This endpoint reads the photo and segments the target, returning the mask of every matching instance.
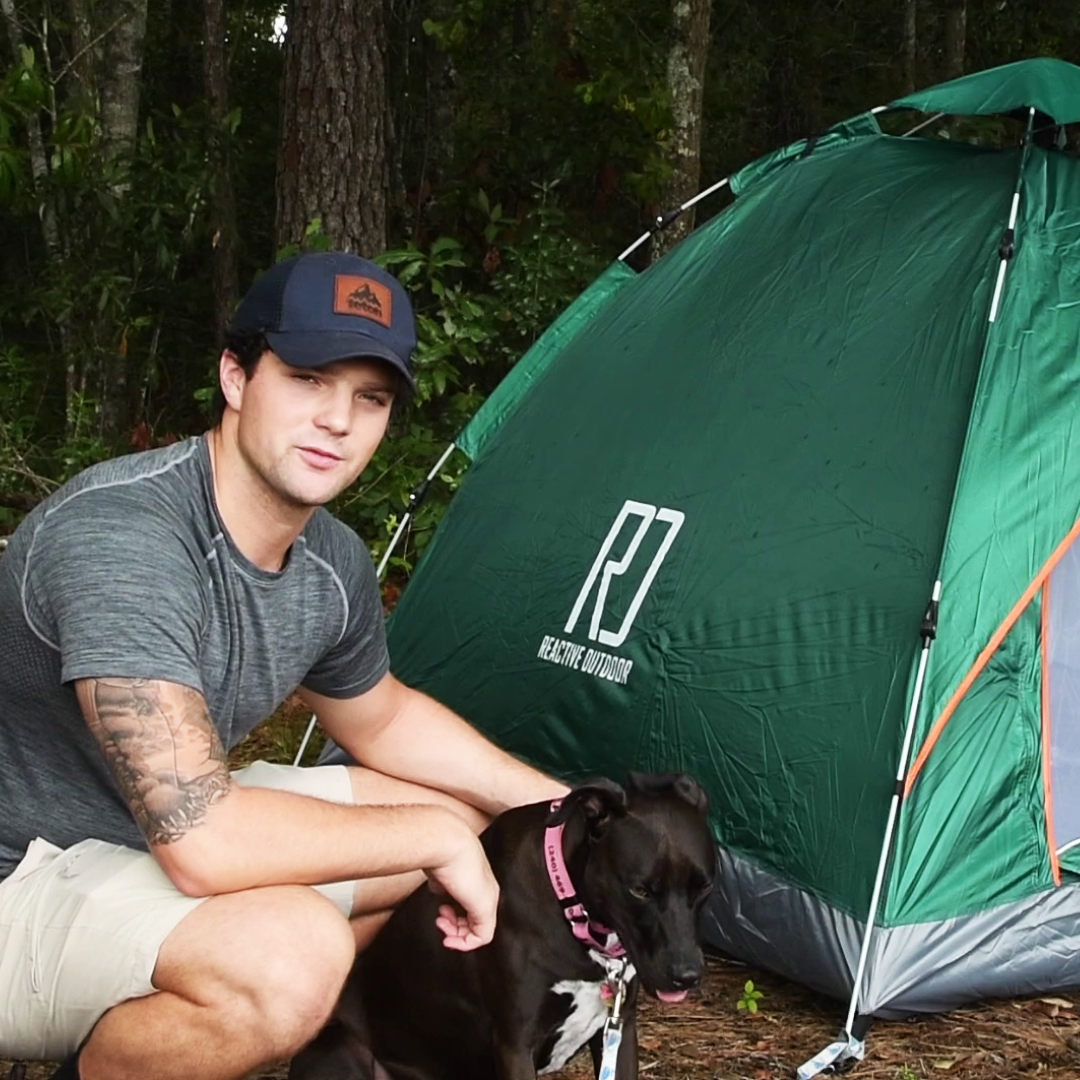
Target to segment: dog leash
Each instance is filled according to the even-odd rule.
[[[551,883],[575,937],[607,958],[617,959],[625,956],[625,950],[614,931],[590,918],[583,904],[575,891],[564,859],[562,841],[565,824],[547,827],[545,831],[545,862]],[[551,802],[551,812],[557,810],[561,804],[562,799]]]
[[[601,1062],[597,1080],[614,1080],[616,1073],[617,1056],[623,1035],[623,1024],[622,1009],[627,987],[634,974],[634,970],[625,957],[618,959],[612,959],[605,964],[608,971],[609,984],[614,981],[614,995],[609,1014],[603,1029]]]

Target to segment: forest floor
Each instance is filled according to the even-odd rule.
[[[844,1017],[843,1006],[778,977],[712,956],[702,988],[680,1006],[664,1006],[643,997],[639,1012],[641,1080],[770,1080],[793,1077],[798,1066],[835,1039]],[[1029,999],[983,1003],[931,1018],[875,1023],[867,1038],[867,1058],[845,1074],[855,1080],[1075,1080],[1080,1074],[1080,994],[1053,994]],[[589,1057],[584,1052],[550,1080],[593,1080]],[[763,993],[755,1016],[736,1008],[748,979]],[[260,1080],[284,1080],[287,1070],[284,1065],[254,1074]],[[25,1080],[47,1080],[51,1069],[38,1065],[28,1068]],[[9,1063],[0,1063],[0,1078],[7,1078]]]
[[[681,1006],[665,1006],[642,996],[639,1012],[640,1074],[644,1080],[769,1080],[794,1077],[796,1068],[835,1039],[845,1018],[843,1005],[774,975],[721,958],[710,957],[703,985]],[[939,1016],[873,1024],[867,1040],[867,1057],[846,1074],[856,1080],[1076,1080],[1080,1075],[1080,996],[1080,992],[1048,994],[1025,999],[981,1003]],[[292,761],[307,725],[308,713],[293,698],[273,721],[263,726],[231,755],[234,766],[261,757],[278,761]],[[551,1080],[593,1080],[588,1054],[583,1052]],[[756,1015],[737,1008],[748,979],[762,995]],[[283,1080],[288,1069],[282,1066],[257,1072],[251,1080]],[[52,1066],[30,1065],[24,1080],[48,1080]],[[0,1061],[0,1080],[6,1080],[12,1063]],[[314,747],[305,756],[305,763],[314,760]]]

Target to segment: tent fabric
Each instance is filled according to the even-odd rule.
[[[1026,898],[965,917],[875,929],[859,997],[860,1013],[893,1020],[915,1013],[934,1013],[956,1008],[973,999],[1027,995],[1076,985],[1080,974],[1080,885],[1073,881],[1057,889],[1043,889]],[[716,946],[754,966],[792,978],[828,996],[843,999],[850,993],[865,925],[736,854],[722,848],[716,902],[708,911],[707,935]]]
[[[484,449],[445,518],[426,561],[471,568],[455,578],[419,573],[407,589],[389,630],[397,668],[548,769],[575,762],[577,775],[675,761],[711,779],[716,800],[738,809],[718,824],[722,840],[854,914],[865,912],[897,760],[908,670],[921,643],[917,632],[936,573],[979,359],[966,338],[980,335],[992,287],[993,261],[1016,168],[1015,160],[962,146],[876,137],[853,137],[845,149],[796,160],[670,253],[663,274],[646,273],[623,287],[571,342]],[[601,544],[626,500],[683,512],[687,518],[623,648],[606,650],[567,620]],[[632,664],[627,681],[598,677],[540,655],[545,637],[615,659]],[[665,534],[657,522],[632,574],[617,575],[607,608],[623,613]],[[846,207],[858,200],[872,227],[850,228]],[[842,706],[854,720],[835,727],[830,720]]]
[[[986,71],[971,74],[892,101],[891,106],[916,109],[924,112],[960,115],[997,115],[1035,108],[1060,124],[1080,122],[1080,67],[1052,58],[1038,58],[1014,63]]]
[[[483,409],[477,413],[456,440],[456,444],[471,458],[475,459],[492,436],[512,413],[520,399],[543,373],[569,339],[588,323],[613,294],[636,275],[633,269],[620,261],[610,266],[564,311],[515,365],[487,399]]]
[[[975,658],[1080,515],[1080,409],[1080,171],[1077,160],[1054,152],[1034,151],[1025,168],[1017,242],[999,318],[989,332],[942,563],[943,590],[937,640],[930,655],[919,742]],[[909,797],[898,835],[897,860],[887,921],[927,920],[1018,899],[1032,889],[1051,884],[1041,781],[1041,720],[1040,603],[1013,630],[945,728]],[[976,891],[958,850],[985,866],[986,892]]]
[[[951,140],[887,136],[869,114],[756,161],[731,179],[736,201],[642,274],[613,270],[611,293],[586,297],[467,437],[474,462],[388,626],[395,673],[457,709],[514,752],[569,779],[641,769],[687,769],[707,787],[724,869],[709,925],[714,944],[839,996],[852,991],[909,715],[918,770],[909,772],[859,992],[859,1011],[885,1015],[946,1007],[974,997],[1080,983],[1080,846],[1062,851],[1080,825],[1080,786],[1070,783],[1080,609],[1069,602],[1079,560],[1065,544],[1080,510],[1080,166],[1073,156],[1038,147],[991,150]],[[1050,112],[1049,71],[1080,80],[1080,71],[1040,61],[912,95],[930,109],[1010,108],[1019,96]],[[937,581],[942,586],[936,631],[917,700],[922,618]],[[1019,192],[1016,233],[994,322],[989,319],[1015,190]]]

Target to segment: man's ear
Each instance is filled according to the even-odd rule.
[[[219,363],[219,378],[220,386],[226,402],[232,409],[239,411],[247,378],[237,356],[231,351],[227,349],[222,352]]]

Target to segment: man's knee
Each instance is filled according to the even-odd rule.
[[[183,922],[162,949],[154,985],[185,995],[216,1012],[233,1031],[246,1031],[273,1056],[288,1056],[314,1037],[329,1017],[355,957],[355,941],[349,923],[330,902],[310,888],[299,886],[261,889],[211,898]]]

